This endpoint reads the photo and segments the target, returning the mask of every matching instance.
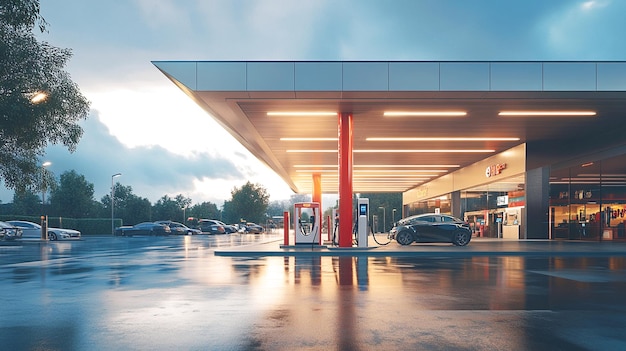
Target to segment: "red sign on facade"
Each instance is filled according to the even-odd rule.
[[[485,174],[487,178],[492,177],[498,175],[502,172],[502,170],[506,169],[506,163],[501,163],[503,164],[495,164],[487,167],[485,171]]]

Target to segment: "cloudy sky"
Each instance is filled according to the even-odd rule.
[[[95,185],[95,198],[99,199],[110,191],[111,175],[120,172],[119,183],[132,186],[134,193],[154,202],[164,195],[184,194],[195,202],[211,201],[220,205],[229,198],[231,190],[249,180],[268,188],[272,200],[287,199],[292,193],[282,180],[249,153],[151,64],[153,60],[524,60],[626,60],[625,31],[626,0],[612,0],[321,0],[41,0],[42,14],[49,24],[48,31],[40,38],[58,47],[71,48],[74,55],[66,69],[92,104],[90,118],[82,123],[85,132],[74,154],[59,146],[49,146],[46,157],[53,164],[48,168],[58,176],[65,171],[74,169]],[[13,193],[0,186],[0,201],[11,202]]]

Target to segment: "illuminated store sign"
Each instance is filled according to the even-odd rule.
[[[485,174],[487,178],[495,176],[501,174],[502,170],[506,169],[506,163],[501,163],[503,164],[495,164],[487,167],[485,171]]]

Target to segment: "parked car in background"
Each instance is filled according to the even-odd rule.
[[[225,227],[216,220],[205,219],[201,219],[198,223],[198,229],[200,229],[202,233],[215,234],[224,234],[227,232],[226,231]]]
[[[186,235],[190,235],[201,234],[201,230],[194,228],[190,228],[183,224],[178,222],[170,221],[157,221],[154,223],[160,224],[164,224],[169,226],[171,231],[171,234]]]
[[[246,233],[251,233],[258,234],[264,232],[264,228],[261,226],[255,223],[251,222],[247,222],[244,227],[246,229],[244,229]]]
[[[216,222],[224,227],[226,233],[228,234],[235,233],[238,231],[238,227],[234,225],[225,224],[225,223],[221,221],[215,220],[215,222]]]
[[[161,224],[153,222],[143,222],[132,226],[122,226],[115,229],[114,234],[116,236],[123,236],[146,235],[168,235],[172,232],[169,226],[165,224]]]
[[[8,241],[17,239],[21,238],[22,234],[22,230],[21,229],[10,224],[5,222],[0,222],[0,240],[3,240]]]
[[[471,241],[472,233],[468,223],[458,218],[449,215],[429,213],[412,216],[399,220],[389,233],[390,238],[395,240],[402,245],[408,245],[414,242],[449,242],[457,246],[465,246]]]
[[[33,222],[16,220],[12,220],[6,222],[22,230],[22,238],[35,239],[41,239],[41,225]],[[81,237],[81,232],[76,230],[70,229],[58,228],[52,227],[48,227],[47,230],[48,240],[53,241],[59,240],[80,239]]]

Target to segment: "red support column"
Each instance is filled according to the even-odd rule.
[[[319,208],[320,213],[315,220],[317,221],[317,227],[320,228],[319,234],[319,245],[322,245],[323,241],[322,234],[321,236],[322,220],[323,213],[322,206],[322,194],[321,177],[322,177],[320,173],[315,173],[312,175],[313,179],[313,185],[312,202],[319,203],[320,207]]]
[[[287,246],[289,245],[289,237],[290,227],[289,216],[289,212],[285,211],[283,217],[284,237],[284,245]]]
[[[339,113],[338,140],[339,186],[339,247],[352,247],[352,235],[353,207],[352,201],[353,191],[353,179],[352,175],[353,169],[353,117],[351,113]]]

